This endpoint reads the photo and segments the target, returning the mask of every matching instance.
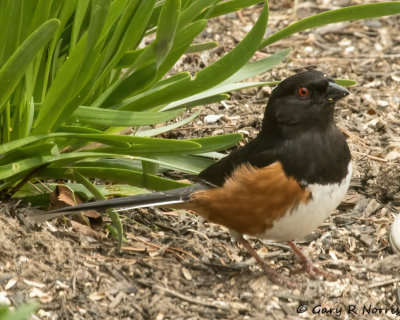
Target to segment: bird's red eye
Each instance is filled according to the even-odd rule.
[[[305,97],[309,96],[310,92],[308,88],[304,87],[300,87],[299,89],[298,87],[298,95],[301,97]]]

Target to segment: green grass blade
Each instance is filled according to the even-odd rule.
[[[172,48],[171,49],[170,55],[177,55],[177,52],[185,51],[181,49],[187,47],[188,44],[192,43],[193,39],[203,30],[207,23],[207,20],[199,20],[189,25],[184,28],[177,31]],[[127,51],[118,64],[118,68],[126,68],[130,66],[135,62],[145,49],[145,48],[132,51]],[[186,49],[186,53],[197,52],[203,50],[211,49],[217,46],[217,42],[207,42],[203,43],[191,45]],[[150,60],[147,62],[150,63],[154,61]]]
[[[181,108],[191,108],[196,106],[200,106],[215,103],[217,103],[223,100],[225,100],[229,98],[229,94],[217,94],[215,95],[207,96],[203,98],[195,99],[190,99],[192,98],[179,100],[178,101],[171,103],[161,109],[162,111],[169,110],[173,110]]]
[[[357,5],[324,12],[301,20],[294,23],[274,34],[263,41],[260,46],[260,49],[265,47],[275,42],[291,35],[308,29],[339,22],[346,21],[380,17],[383,16],[398,14],[400,13],[400,1],[394,1],[390,2],[382,2],[378,3]]]
[[[197,174],[215,162],[210,159],[191,155],[184,155],[172,156],[167,155],[165,156],[160,156],[156,158],[146,158],[147,161],[151,161],[157,163],[161,166],[169,169],[184,172],[191,174]]]
[[[150,125],[163,122],[170,120],[183,113],[184,109],[162,112],[133,112],[86,107],[82,106],[75,110],[75,111],[69,119],[70,122],[84,123],[93,125],[110,127],[113,126],[139,126]]]
[[[24,304],[24,305],[17,307],[15,311],[11,312],[9,311],[5,312],[0,310],[1,320],[25,320],[29,318],[38,309],[38,305],[34,304]]]
[[[169,140],[170,142],[168,144],[166,139],[165,143],[155,146],[150,144],[146,145],[133,145],[129,148],[125,148],[107,147],[100,148],[90,149],[91,152],[95,152],[119,155],[144,156],[153,156],[173,154],[201,153],[203,149],[198,143],[191,144],[195,141],[179,140]]]
[[[44,168],[38,175],[39,178],[74,179],[74,170],[78,170],[83,175],[88,178],[96,178],[130,185],[142,188],[148,188],[157,191],[161,191],[186,186],[189,184],[182,183],[152,175],[146,175],[139,171],[105,167],[81,167],[68,168]]]
[[[167,57],[165,58],[163,63],[156,70],[156,64],[155,55],[150,55],[144,63],[149,65],[131,75],[121,82],[117,88],[112,92],[104,103],[104,105],[110,105],[121,102],[124,98],[133,96],[133,99],[139,99],[141,95],[136,93],[147,85],[153,82],[156,76],[158,80],[171,68],[182,55],[192,42],[195,37],[203,30],[206,25],[206,20],[200,20],[184,28],[177,33],[173,46]],[[123,59],[125,65],[129,60],[134,59],[133,63],[140,63],[136,60],[142,60],[142,55],[144,55],[144,50],[149,49],[147,52],[152,52],[153,47],[148,47],[145,49],[139,50],[141,55],[137,52],[129,52]],[[182,78],[182,73],[172,77],[171,81]],[[148,94],[156,89],[154,87],[145,93]],[[184,72],[183,74],[185,78],[189,78]],[[163,83],[167,81],[159,81]]]
[[[83,21],[85,17],[87,9],[89,4],[89,0],[80,0],[75,4],[77,5],[74,18],[72,32],[70,44],[70,50],[72,50],[78,41],[78,38],[81,31]]]
[[[154,49],[157,62],[157,66],[160,66],[168,54],[172,47],[176,31],[180,13],[180,7],[181,5],[180,0],[165,0],[164,4],[161,11],[158,24]]]
[[[35,207],[39,206],[47,209],[51,194],[59,184],[55,183],[37,183],[35,184],[26,184],[18,191],[13,196],[13,198],[27,198],[25,202],[31,203]],[[145,189],[127,185],[115,184],[106,184],[104,185],[96,184],[96,187],[106,198],[111,197],[131,196],[151,192]],[[75,183],[66,183],[65,185],[76,194],[85,202],[93,197],[93,194],[85,187],[81,184]]]
[[[252,29],[244,39],[231,51],[215,63],[197,73],[194,79],[183,79],[162,90],[158,90],[124,106],[123,108],[136,111],[157,106],[181,99],[204,91],[217,85],[238,71],[252,56],[257,49],[262,38],[265,32],[266,25],[268,18],[268,7],[265,6],[258,20]]]
[[[85,56],[86,35],[83,35],[80,40],[69,57],[62,66],[58,72],[56,77],[53,82],[48,91],[41,107],[35,123],[35,127],[33,131],[34,134],[39,134],[48,133],[59,119],[71,95],[70,90],[68,90],[72,85],[73,80],[76,76]],[[57,104],[57,108],[53,107]]]
[[[342,86],[348,87],[352,86],[357,85],[357,81],[353,80],[345,79],[341,79],[335,78],[334,81],[338,84]]]
[[[197,154],[210,152],[215,151],[224,150],[237,144],[241,140],[243,136],[238,133],[229,134],[218,136],[209,137],[193,139],[187,140],[198,143],[202,146],[198,151],[192,152],[190,154]]]
[[[162,108],[163,111],[169,110],[171,109],[180,108],[186,105],[189,105],[198,101],[209,99],[211,98],[227,92],[254,87],[266,85],[275,84],[275,82],[246,82],[244,83],[236,83],[218,86],[208,90],[206,90],[201,93],[190,96],[190,97],[175,101],[169,104]]]
[[[112,221],[112,228],[116,231],[117,249],[119,253],[122,245],[123,237],[123,226],[119,217],[118,213],[114,210],[110,209],[112,210],[107,210],[107,214],[108,214]],[[106,200],[106,199],[102,192],[92,183],[83,175],[77,170],[75,170],[75,179],[88,189],[93,195],[97,200]]]
[[[16,86],[23,76],[29,65],[35,57],[38,52],[45,47],[57,30],[60,22],[56,19],[51,19],[45,23],[31,34],[19,47],[7,61],[0,70],[0,85],[1,89],[0,94],[0,113],[1,113],[7,100]]]
[[[27,145],[29,145],[40,141],[42,143],[48,139],[59,138],[82,139],[82,140],[93,141],[113,145],[117,147],[129,147],[129,141],[133,141],[134,137],[130,138],[112,135],[102,134],[88,134],[66,133],[50,133],[50,134],[30,136],[25,138],[16,140],[11,142],[0,145],[0,154],[5,154],[8,152],[14,151]]]
[[[0,165],[0,179],[6,179],[17,175],[25,172],[29,172],[36,168],[47,165],[57,166],[58,165],[62,166],[65,164],[72,163],[83,159],[90,158],[95,158],[112,157],[116,154],[101,153],[97,152],[78,152],[76,153],[71,153],[61,154],[58,156],[38,156],[17,161],[4,165]]]
[[[207,20],[199,20],[189,25],[184,28],[176,35],[174,43],[172,48],[169,54],[165,59],[163,63],[159,66],[158,70],[157,79],[159,79],[167,73],[175,64],[182,56],[189,47],[195,38],[197,36],[203,31],[207,24]]]
[[[284,60],[290,52],[292,50],[289,48],[287,48],[266,58],[253,62],[248,63],[230,77],[220,84],[221,85],[229,84],[241,81],[245,79],[250,78],[255,76],[266,72]]]
[[[156,163],[163,169],[175,170],[185,172],[191,174],[196,174],[213,163],[214,161],[211,159],[206,158],[202,156],[188,155],[165,155],[167,156],[147,157],[132,157],[129,159],[124,158],[110,159],[105,159],[86,161],[81,161],[76,164],[76,166],[82,167],[100,167],[117,168],[137,171],[141,171],[140,163],[143,161]]]
[[[190,45],[188,49],[187,49],[185,53],[187,54],[200,52],[216,48],[218,45],[218,43],[216,42],[210,41],[212,42],[207,42],[195,44]]]
[[[190,2],[191,4],[184,10],[183,11],[179,19],[179,23],[178,28],[181,28],[186,25],[195,20],[196,17],[204,10],[213,6],[218,1],[216,0],[195,0]]]
[[[213,9],[209,17],[210,18],[211,18],[227,14],[228,13],[234,12],[253,5],[260,3],[260,0],[232,0],[230,1],[226,1],[219,4]]]
[[[87,43],[86,52],[89,53],[96,45],[102,33],[103,28],[106,21],[111,2],[111,0],[92,0],[92,6],[89,26],[88,30]]]
[[[13,151],[6,154],[0,159],[0,165],[4,165],[6,164],[15,162],[22,159],[27,158],[34,157],[38,155],[45,156],[52,156],[57,157],[60,153],[57,145],[53,143],[42,143],[37,145],[29,145],[23,148],[15,149]]]
[[[136,132],[135,136],[140,137],[150,137],[162,134],[163,133],[168,132],[175,129],[180,127],[190,122],[197,117],[200,113],[202,109],[199,109],[190,116],[180,121],[175,122],[172,124],[153,129],[145,130]]]

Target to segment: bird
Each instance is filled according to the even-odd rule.
[[[262,259],[244,236],[287,243],[302,261],[303,267],[293,273],[304,271],[311,276],[321,275],[330,278],[331,274],[318,267],[295,245],[294,241],[303,239],[327,219],[340,203],[348,189],[352,171],[351,154],[344,135],[337,127],[334,120],[335,102],[349,95],[349,91],[335,82],[333,78],[316,69],[299,72],[281,81],[272,91],[267,104],[259,133],[255,138],[243,146],[238,148],[199,173],[198,182],[190,186],[164,191],[92,202],[53,210],[39,216],[35,221],[43,221],[62,215],[75,214],[88,209],[104,210],[110,208],[128,208],[159,207],[191,210],[209,221],[227,227],[233,236],[255,259],[272,282],[289,287],[297,287],[296,283],[289,277],[283,275],[270,266]]]

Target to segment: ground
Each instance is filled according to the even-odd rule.
[[[115,244],[110,236],[101,240],[94,235],[67,224],[54,221],[29,228],[17,218],[31,213],[24,205],[2,204],[0,214],[0,301],[18,305],[27,300],[40,302],[40,310],[35,319],[304,319],[322,318],[326,314],[345,319],[394,319],[400,316],[385,308],[400,308],[400,272],[399,257],[393,253],[388,240],[390,226],[400,207],[400,122],[399,118],[400,84],[400,16],[377,19],[336,24],[295,35],[276,43],[256,54],[255,59],[262,58],[287,47],[292,47],[292,52],[285,61],[256,80],[280,80],[302,67],[313,66],[335,77],[357,80],[358,85],[350,89],[351,95],[337,105],[336,120],[339,127],[347,133],[354,164],[354,172],[349,192],[344,201],[325,223],[299,245],[316,263],[337,276],[337,280],[310,279],[303,273],[292,277],[299,285],[298,289],[288,289],[271,283],[248,253],[233,240],[227,230],[189,213],[157,210],[139,210],[123,217],[126,241],[120,255],[116,253]],[[225,103],[208,106],[195,122],[170,134],[176,137],[203,136],[239,131],[246,135],[242,144],[256,135],[271,88],[265,87],[234,93]],[[260,11],[260,5],[243,11],[213,20],[198,40],[216,40],[220,47],[207,53],[189,55],[180,61],[175,69],[194,71],[208,65],[235,45],[249,31]],[[292,1],[270,1],[269,35],[300,18],[336,7],[362,3],[367,1],[300,1],[296,18],[293,13]],[[266,244],[258,240],[251,240],[258,253],[272,266],[284,274],[299,266],[299,261],[286,244]],[[217,123],[204,123],[204,117],[209,114],[224,115]]]

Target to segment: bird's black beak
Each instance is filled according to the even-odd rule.
[[[351,93],[348,90],[341,86],[333,82],[329,82],[328,91],[328,95],[327,93],[328,99],[329,101],[334,102],[335,102],[345,97]]]

